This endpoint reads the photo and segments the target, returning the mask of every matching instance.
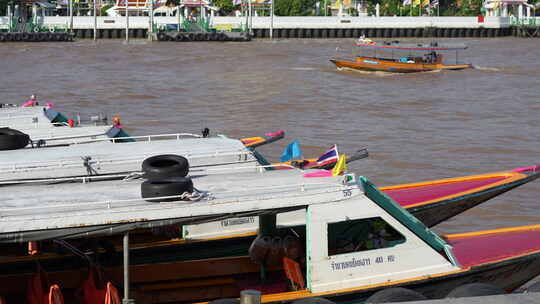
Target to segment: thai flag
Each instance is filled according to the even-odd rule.
[[[338,152],[337,147],[338,146],[334,145],[330,147],[330,149],[318,158],[317,161],[318,166],[323,166],[333,162],[337,161],[339,156]]]

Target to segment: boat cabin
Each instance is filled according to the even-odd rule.
[[[365,296],[357,291],[404,280],[414,280],[460,270],[449,246],[416,219],[398,206],[365,179],[349,175],[334,177],[313,177],[300,170],[287,170],[221,176],[217,175],[195,178],[194,183],[204,194],[201,199],[194,201],[176,201],[163,203],[145,202],[138,195],[139,181],[96,182],[87,184],[69,184],[70,195],[66,197],[64,190],[56,185],[54,191],[48,191],[46,186],[15,186],[0,189],[6,199],[0,206],[3,216],[0,222],[0,243],[24,242],[54,238],[75,238],[122,233],[135,228],[185,223],[194,223],[250,215],[261,216],[259,237],[253,241],[247,257],[230,256],[217,248],[211,249],[222,254],[207,260],[203,259],[163,262],[152,264],[147,254],[144,262],[135,260],[131,275],[136,299],[152,298],[152,294],[158,290],[169,294],[175,301],[194,302],[239,296],[239,290],[256,288],[264,292],[263,302],[291,301],[299,297],[326,296],[331,298],[341,294]],[[272,218],[277,214],[297,209],[304,212],[305,225],[279,229]],[[7,272],[0,276],[0,295],[11,295],[21,290],[26,277]],[[64,270],[55,276],[59,285],[69,289],[79,284],[75,270]],[[110,277],[120,280],[122,271],[118,267],[105,270]],[[203,296],[197,290],[217,280],[223,287],[206,289]],[[8,195],[15,192],[23,195]],[[164,280],[171,283],[157,283]]]
[[[366,55],[362,53],[358,54],[357,58],[371,57],[390,62],[417,64],[443,64],[443,55],[439,52],[450,51],[456,51],[456,66],[458,63],[458,51],[468,48],[463,44],[441,44],[437,42],[433,42],[426,44],[404,44],[397,41],[374,43],[376,42],[364,39],[360,39],[356,45],[358,46],[360,51],[365,49],[372,51],[372,55]],[[423,56],[418,56],[417,53],[423,53]]]

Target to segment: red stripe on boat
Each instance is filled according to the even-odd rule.
[[[427,185],[409,188],[384,190],[384,193],[388,195],[402,206],[406,206],[422,202],[433,200],[467,191],[501,181],[507,177],[503,177],[500,176],[496,177],[492,177],[481,179],[458,181],[460,182],[453,182],[441,184]]]
[[[462,267],[468,267],[482,264],[533,252],[540,250],[540,229],[529,230],[508,232],[501,232],[484,235],[476,235],[465,237],[452,238],[448,241],[453,247],[454,255]]]

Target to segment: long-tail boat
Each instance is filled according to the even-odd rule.
[[[347,69],[369,71],[379,71],[399,73],[403,73],[422,72],[438,70],[460,70],[472,67],[471,64],[458,63],[458,51],[468,48],[463,44],[445,44],[433,42],[431,43],[405,44],[398,41],[388,42],[376,42],[369,40],[361,39],[355,45],[361,49],[368,49],[375,53],[369,56],[361,54],[357,56],[353,60],[338,58],[329,59],[340,69]],[[439,53],[447,51],[456,51],[456,59],[454,64],[448,64],[443,62],[443,55]],[[413,53],[420,54],[425,53],[422,55],[413,55]]]
[[[71,198],[58,191],[43,192],[41,200],[35,202],[27,199],[28,193],[0,202],[0,243],[12,243],[51,239],[76,238],[124,232],[124,266],[108,265],[73,268],[66,264],[43,265],[38,269],[47,273],[49,281],[65,294],[65,298],[73,299],[81,284],[97,270],[110,282],[123,283],[129,293],[122,296],[126,302],[131,298],[141,303],[202,302],[225,298],[238,298],[241,290],[254,289],[262,292],[261,303],[284,303],[302,299],[309,303],[320,303],[320,297],[340,304],[361,301],[383,290],[395,292],[392,300],[399,301],[399,287],[418,292],[429,298],[441,298],[457,287],[470,283],[487,283],[509,292],[540,274],[540,227],[536,225],[453,235],[437,235],[364,178],[349,174],[342,176],[313,177],[297,170],[279,170],[254,173],[201,177],[193,180],[199,192],[189,194],[200,198],[195,201],[179,195],[179,201],[149,202],[140,197],[138,189],[142,184],[138,181],[121,181],[72,185]],[[220,249],[210,246],[190,257],[179,258],[187,252],[180,247],[176,250],[168,250],[164,256],[136,254],[135,247],[131,252],[131,260],[127,259],[130,230],[180,223],[196,223],[248,215],[261,217],[259,235],[248,250],[233,256],[206,258],[204,254]],[[34,278],[35,269],[20,267],[20,262],[4,256],[0,261],[0,294],[7,303],[20,303],[25,297],[27,283]],[[293,227],[278,228],[275,219],[277,214],[297,209],[305,212],[306,223]]]
[[[540,166],[532,166],[505,171],[467,176],[381,187],[382,191],[423,222],[426,226],[431,227],[459,214],[488,200],[536,179],[540,178]],[[182,236],[188,239],[200,239],[230,236],[237,234],[254,233],[258,226],[256,217],[232,219],[195,225],[184,226]],[[290,212],[281,214],[278,218],[278,225],[287,226],[303,223],[303,218],[300,213]]]

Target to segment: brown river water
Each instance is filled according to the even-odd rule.
[[[77,112],[83,115],[97,113],[120,114],[127,129],[133,135],[181,132],[199,132],[204,127],[234,137],[247,137],[281,129],[288,130],[286,139],[259,150],[275,161],[288,142],[299,139],[305,156],[317,157],[335,142],[343,154],[364,147],[369,149],[370,157],[349,165],[350,170],[366,176],[376,184],[382,186],[490,172],[540,164],[540,40],[498,38],[494,39],[464,39],[470,48],[460,53],[460,59],[473,63],[477,69],[400,75],[338,71],[328,60],[333,56],[351,56],[353,39],[306,40],[257,40],[247,43],[189,43],[132,41],[128,44],[120,40],[80,41],[69,43],[0,43],[0,103],[23,103],[33,92],[42,101],[53,101],[60,112],[70,115]],[[458,232],[540,223],[540,181],[535,181],[472,209],[438,226],[439,232]]]

